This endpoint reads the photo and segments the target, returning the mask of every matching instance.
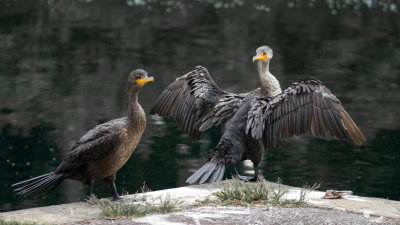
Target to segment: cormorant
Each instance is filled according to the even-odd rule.
[[[256,49],[256,54],[253,58],[253,62],[258,60],[258,73],[262,86],[248,93],[236,94],[225,91],[218,87],[211,77],[206,68],[198,66],[188,73],[178,78],[165,89],[158,98],[150,113],[162,116],[173,116],[184,132],[197,139],[200,137],[201,133],[212,127],[225,123],[224,132],[218,144],[211,151],[208,162],[187,179],[187,183],[193,183],[200,179],[199,183],[204,183],[208,178],[210,183],[222,180],[226,166],[232,164],[238,177],[243,180],[256,181],[258,176],[258,165],[261,159],[261,154],[263,149],[267,150],[276,146],[280,142],[304,133],[310,129],[314,136],[323,137],[331,136],[336,139],[351,139],[358,145],[367,140],[345,110],[339,101],[321,81],[311,77],[300,80],[290,85],[286,90],[282,91],[278,80],[269,72],[269,63],[273,56],[273,50],[267,46],[262,46]],[[255,176],[252,178],[239,175],[234,164],[250,158],[254,166]]]
[[[119,196],[115,185],[116,173],[128,160],[138,144],[146,126],[146,117],[144,112],[138,101],[138,93],[144,84],[150,81],[153,81],[153,77],[148,77],[147,72],[141,69],[136,69],[130,73],[126,90],[128,106],[128,115],[99,125],[88,131],[69,151],[55,171],[14,184],[11,186],[21,186],[14,190],[20,195],[37,197],[46,195],[59,185],[65,179],[71,179],[81,181],[90,187],[90,194],[93,194],[93,185],[96,180],[103,179],[108,183],[114,200],[118,200]]]

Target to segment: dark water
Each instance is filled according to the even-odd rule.
[[[400,18],[398,1],[333,1],[277,1],[219,1],[215,0],[193,1],[105,1],[96,0],[88,1],[17,1],[5,0],[0,3],[0,171],[2,188],[0,210],[4,211],[78,201],[83,199],[88,190],[78,182],[65,182],[45,199],[23,199],[14,195],[9,185],[18,181],[54,170],[70,147],[88,130],[99,123],[123,116],[126,112],[125,85],[129,71],[142,67],[155,77],[155,82],[146,85],[140,94],[140,102],[147,112],[163,89],[178,76],[200,64],[208,68],[217,83],[226,90],[239,93],[252,90],[260,85],[255,66],[251,61],[256,47],[267,44],[275,50],[271,70],[285,87],[299,78],[311,75],[320,78],[341,101],[368,139],[366,145],[358,147],[348,142],[318,139],[307,135],[296,138],[264,154],[261,166],[263,175],[273,182],[279,178],[286,184],[295,186],[323,182],[320,189],[351,189],[356,195],[379,197],[400,200]],[[187,177],[207,160],[208,152],[220,139],[220,128],[216,128],[204,134],[200,141],[194,141],[180,132],[173,120],[149,116],[147,128],[135,153],[117,175],[118,191],[136,192],[144,182],[153,190],[183,186]],[[104,182],[98,181],[94,191],[101,197],[109,197],[109,191]],[[240,166],[242,173],[251,173],[251,165],[244,163]]]

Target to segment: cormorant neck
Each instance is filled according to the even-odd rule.
[[[261,81],[261,89],[264,94],[268,96],[274,96],[282,92],[281,89],[279,82],[276,78],[276,77],[272,75],[269,71],[269,60],[265,62],[261,61],[258,62],[258,68],[257,66],[259,76]]]
[[[136,111],[143,110],[140,105],[138,101],[138,94],[139,90],[137,88],[133,87],[128,87],[126,93],[128,102],[128,116],[127,114],[128,121],[131,126],[136,126],[135,124],[137,123],[138,119],[139,118],[135,118],[140,114]]]

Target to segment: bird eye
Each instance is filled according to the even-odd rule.
[[[143,79],[143,75],[139,75],[138,74],[137,79]]]

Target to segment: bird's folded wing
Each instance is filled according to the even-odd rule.
[[[265,147],[268,148],[275,147],[279,141],[285,141],[293,136],[302,134],[311,129],[313,136],[324,137],[332,137],[338,139],[352,139],[358,146],[367,140],[343,107],[338,99],[326,88],[322,82],[314,78],[307,78],[294,83],[287,89],[277,96],[270,98],[255,98],[251,104],[251,108],[248,113],[246,131],[246,133],[257,139],[262,139]]]
[[[119,139],[122,132],[124,128],[123,121],[117,120],[113,120],[106,123],[98,125],[86,133],[71,149],[63,159],[63,160],[57,168],[55,173],[68,173],[80,168],[80,167],[93,161],[97,161],[108,156],[112,151],[119,143]]]

